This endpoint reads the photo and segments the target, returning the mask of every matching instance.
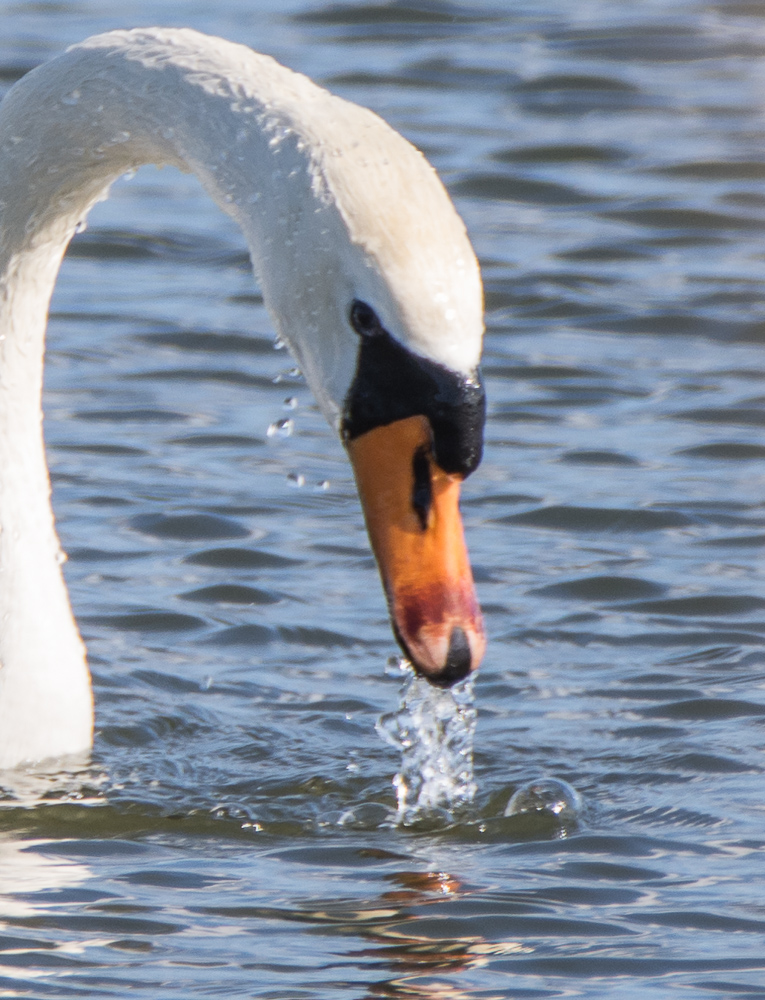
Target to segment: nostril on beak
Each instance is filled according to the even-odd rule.
[[[461,627],[457,626],[452,631],[446,661],[443,669],[436,676],[428,676],[428,680],[436,686],[446,688],[466,678],[471,670],[471,651],[466,634]]]

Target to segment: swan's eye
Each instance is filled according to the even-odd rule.
[[[362,336],[373,336],[383,331],[382,325],[375,311],[365,302],[358,300],[354,300],[351,305],[349,316],[351,324],[355,331]]]

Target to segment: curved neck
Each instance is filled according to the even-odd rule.
[[[331,242],[341,219],[325,195],[310,151],[300,134],[301,109],[324,96],[310,81],[243,47],[190,32],[153,29],[149,31],[117,32],[91,39],[28,75],[13,88],[0,108],[0,766],[86,748],[92,736],[92,704],[83,646],[73,619],[61,571],[62,557],[54,527],[42,432],[41,398],[45,331],[48,308],[62,256],[79,223],[119,175],[142,164],[173,165],[195,173],[214,200],[241,225],[273,315],[293,327],[295,298],[286,303],[284,269],[302,264],[288,247],[312,203]],[[327,413],[333,408],[313,359],[292,345]],[[277,261],[269,251],[274,240],[281,240]]]
[[[315,157],[300,134],[302,119],[311,117],[308,108],[330,97],[307,79],[244,47],[186,30],[152,29],[107,34],[86,41],[28,75],[6,96],[0,116],[0,282],[25,288],[43,262],[46,280],[55,278],[56,266],[77,226],[118,176],[143,164],[172,165],[195,173],[215,202],[238,222],[249,244],[255,267],[265,286],[278,285],[284,273],[284,247],[280,247],[278,273],[269,250],[275,239],[287,232],[306,203],[315,201],[317,208],[330,208],[322,197]],[[41,315],[47,310],[48,298],[39,282],[33,293]]]

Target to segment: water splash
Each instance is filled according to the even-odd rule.
[[[436,688],[417,675],[407,660],[397,660],[394,669],[405,676],[398,710],[380,717],[376,729],[381,738],[402,752],[402,765],[393,782],[397,797],[397,823],[410,823],[430,813],[441,812],[451,817],[453,811],[473,801],[476,789],[473,768],[473,746],[477,715],[474,704],[473,679],[469,678],[448,689]]]

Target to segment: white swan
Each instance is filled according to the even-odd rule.
[[[147,162],[193,171],[219,206],[239,222],[275,326],[292,351],[327,418],[342,435],[351,457],[396,636],[418,669],[436,683],[448,684],[478,666],[485,643],[458,511],[459,483],[480,461],[484,403],[477,372],[482,340],[482,294],[478,267],[462,223],[438,178],[419,152],[373,113],[331,95],[308,79],[247,48],[189,30],[143,29],[95,35],[24,77],[0,105],[0,767],[80,751],[92,745],[93,710],[89,672],[62,575],[42,434],[41,391],[47,310],[63,253],[77,226],[120,174]]]

